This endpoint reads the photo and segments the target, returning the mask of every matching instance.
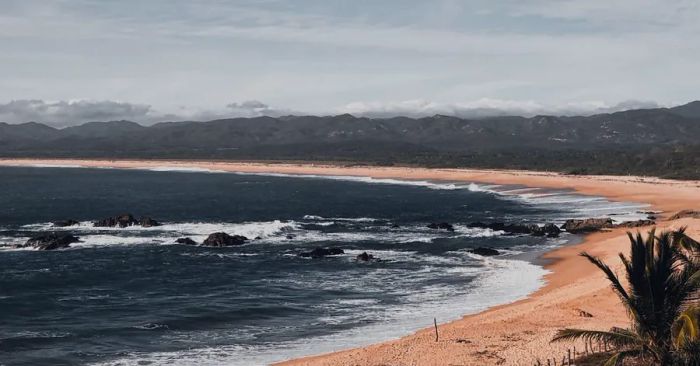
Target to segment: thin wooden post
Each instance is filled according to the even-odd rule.
[[[571,351],[569,348],[567,351],[568,361],[568,365],[571,365],[572,361],[571,355]]]
[[[435,335],[435,342],[438,342],[439,338],[438,328],[436,318],[434,318]]]

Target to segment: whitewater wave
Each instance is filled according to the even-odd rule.
[[[441,323],[458,319],[463,315],[478,312],[490,307],[524,298],[544,285],[542,277],[549,272],[540,267],[524,261],[475,257],[464,255],[469,261],[478,261],[482,266],[439,272],[444,275],[454,276],[459,275],[474,277],[473,285],[462,292],[454,287],[443,284],[430,285],[403,297],[406,302],[398,306],[382,304],[375,298],[348,299],[330,303],[319,304],[318,312],[322,314],[338,308],[346,308],[350,311],[333,317],[325,316],[314,319],[315,322],[329,325],[352,322],[368,322],[372,324],[346,330],[329,335],[310,337],[291,341],[253,345],[228,345],[216,347],[205,347],[171,352],[133,353],[121,359],[99,363],[95,365],[126,365],[157,364],[188,365],[195,364],[208,366],[219,365],[265,365],[287,359],[335,351],[346,348],[363,346],[400,337],[427,326],[431,326],[434,317]],[[386,273],[377,270],[367,281],[382,281]],[[417,271],[412,276],[435,276],[435,270]],[[381,251],[381,257],[391,257],[391,251]],[[365,288],[362,282],[351,285]]]
[[[158,167],[147,168],[146,170],[157,172],[172,172],[193,173],[229,173],[228,171],[211,169],[195,167],[166,166],[160,166]],[[141,168],[135,168],[138,170],[144,170]]]
[[[373,218],[365,217],[352,218],[336,217],[327,218],[315,215],[303,215],[303,219],[307,220],[324,221],[335,221],[358,222],[372,222],[387,221],[389,220]]]
[[[405,225],[397,228],[389,226],[386,220],[368,217],[350,218],[327,218],[307,214],[301,221],[289,220],[279,220],[256,222],[230,223],[187,222],[183,223],[164,223],[160,226],[151,227],[129,226],[124,228],[114,227],[94,227],[91,221],[85,221],[71,227],[57,228],[50,222],[31,224],[21,226],[21,231],[34,232],[43,232],[66,231],[78,236],[81,241],[70,246],[74,248],[98,247],[116,245],[160,244],[164,245],[175,244],[178,238],[188,237],[197,242],[203,242],[211,233],[220,232],[244,236],[254,240],[249,243],[278,244],[302,244],[318,242],[354,243],[363,242],[406,243],[430,243],[439,238],[483,238],[503,235],[504,231],[496,231],[486,228],[471,228],[465,225],[454,224],[454,232],[436,230],[427,228],[427,223],[421,224]],[[30,237],[0,237],[0,244],[7,246],[25,243]],[[325,231],[321,229],[335,224],[334,231]],[[356,223],[366,223],[367,227],[357,227]],[[20,250],[33,250],[33,248],[23,248]]]

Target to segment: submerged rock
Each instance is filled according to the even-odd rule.
[[[176,241],[176,243],[180,244],[193,245],[197,245],[197,242],[188,237],[183,237],[185,238],[178,238]]]
[[[56,221],[54,222],[52,224],[53,227],[66,227],[78,225],[80,222],[76,220],[69,219],[67,220]]]
[[[304,252],[299,254],[300,257],[315,258],[322,258],[326,256],[330,256],[344,254],[344,252],[342,249],[333,247],[331,248],[326,248],[318,247],[309,252]]]
[[[469,252],[475,254],[483,256],[496,256],[501,254],[500,252],[495,249],[483,247],[479,247],[474,249],[469,250]]]
[[[452,224],[445,222],[442,222],[438,223],[432,223],[426,226],[431,229],[441,229],[446,230],[451,232],[455,231],[454,227]]]
[[[218,247],[235,246],[244,244],[248,239],[247,237],[239,235],[230,235],[226,233],[222,232],[218,232],[209,235],[204,241],[201,245],[207,246]]]
[[[590,218],[588,219],[570,219],[566,221],[562,228],[571,233],[584,233],[598,231],[602,229],[615,227],[611,218]]]
[[[367,262],[372,260],[375,259],[373,255],[366,252],[364,252],[356,256],[356,260],[358,261],[362,261]]]
[[[71,243],[79,242],[79,238],[69,234],[50,233],[33,237],[28,240],[22,247],[33,247],[39,250],[53,250],[58,249],[65,248],[69,247]]]

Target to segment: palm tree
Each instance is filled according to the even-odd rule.
[[[587,341],[603,341],[613,346],[617,351],[604,365],[621,365],[625,358],[639,356],[650,357],[659,365],[672,365],[675,361],[675,356],[678,351],[674,346],[672,329],[676,321],[687,308],[688,304],[700,289],[700,272],[697,266],[691,265],[697,261],[690,255],[685,254],[678,247],[683,243],[692,245],[691,241],[680,238],[687,238],[684,231],[664,232],[657,236],[652,229],[645,240],[640,233],[635,236],[629,232],[630,246],[630,257],[619,254],[624,266],[624,273],[629,285],[627,290],[612,269],[598,258],[584,252],[582,255],[604,272],[612,287],[630,316],[632,326],[627,329],[614,328],[608,331],[599,331],[575,329],[564,329],[559,331],[552,341],[583,339]],[[683,347],[697,347],[694,341],[682,342]]]

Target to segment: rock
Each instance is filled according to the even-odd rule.
[[[55,227],[67,227],[71,226],[78,225],[80,222],[76,220],[69,219],[69,220],[56,221],[52,223],[52,226]]]
[[[122,214],[117,216],[108,218],[94,222],[92,226],[99,227],[118,227],[123,228],[139,224],[139,221],[135,219],[133,215],[129,214]]]
[[[456,231],[455,230],[452,224],[446,222],[443,222],[439,223],[432,223],[426,226],[431,229],[441,229],[446,230],[452,232]]]
[[[638,220],[634,221],[626,221],[619,224],[615,225],[615,227],[632,228],[647,226],[656,225],[655,221],[651,220]]]
[[[178,238],[176,241],[176,243],[180,244],[193,245],[197,245],[197,243],[195,241],[188,237],[183,237],[185,238]]]
[[[318,247],[309,252],[300,253],[299,256],[302,257],[318,258],[322,258],[326,256],[330,256],[344,254],[343,250],[339,248],[324,248]]]
[[[39,250],[53,250],[58,249],[65,248],[69,247],[71,243],[79,242],[79,238],[69,234],[50,233],[33,237],[28,240],[22,247],[33,247]]]
[[[483,247],[479,247],[474,249],[469,250],[469,252],[475,254],[483,256],[493,256],[500,255],[500,252],[494,249],[490,248]]]
[[[558,237],[561,233],[561,229],[556,225],[551,223],[546,223],[542,228],[547,237],[554,238]]]
[[[149,217],[143,217],[139,220],[139,224],[143,227],[152,227],[161,226],[161,224],[157,221]]]
[[[204,241],[201,245],[207,246],[218,247],[235,246],[244,244],[248,239],[246,237],[238,235],[233,235],[233,236],[223,232],[218,232],[209,235]]]
[[[495,227],[500,227],[500,228],[504,227],[504,223],[496,223],[488,224],[481,222],[473,222],[469,224],[466,226],[470,228],[474,228],[491,229],[496,230]]]
[[[573,233],[584,233],[596,231],[607,228],[611,228],[614,226],[611,218],[591,218],[587,219],[570,219],[566,221],[562,228],[568,232]]]
[[[549,223],[541,227],[535,224],[507,224],[500,222],[487,224],[480,222],[469,223],[467,227],[489,229],[496,231],[503,231],[509,234],[529,234],[535,236],[539,236],[558,237],[561,231],[556,225]]]
[[[367,262],[374,259],[374,256],[371,254],[366,253],[368,252],[364,252],[356,256],[356,258],[357,261],[362,261]]]
[[[700,211],[694,210],[682,210],[671,216],[668,220],[675,220],[683,218],[691,218],[700,219]]]
[[[642,214],[648,214],[646,215],[661,213],[658,211],[636,211],[637,213]]]

